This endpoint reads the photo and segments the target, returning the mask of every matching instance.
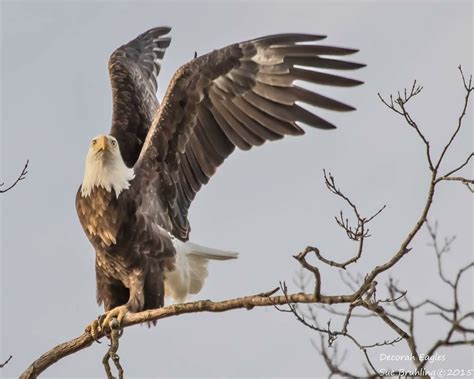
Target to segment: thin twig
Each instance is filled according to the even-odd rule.
[[[359,260],[363,252],[364,242],[365,238],[369,237],[369,231],[366,227],[366,225],[382,212],[387,207],[384,205],[370,217],[362,217],[357,207],[337,186],[334,178],[332,174],[323,169],[323,174],[326,186],[330,192],[343,199],[352,209],[357,220],[357,226],[353,228],[350,224],[348,219],[344,217],[343,212],[340,211],[339,217],[335,217],[336,222],[340,227],[344,229],[349,239],[358,242],[358,248],[356,254],[344,262],[340,263],[326,258],[321,254],[318,248],[309,246],[305,249],[314,252],[317,258],[323,263],[330,266],[340,268],[345,270],[350,264],[355,263]]]
[[[15,187],[20,181],[24,180],[28,172],[28,170],[29,160],[27,160],[20,174],[17,178],[10,186],[5,189],[0,189],[0,193],[5,193]],[[0,183],[0,187],[1,187],[5,184],[3,183],[4,182]]]
[[[472,76],[470,76],[469,83],[466,82],[463,71],[461,66],[458,66],[466,93],[462,110],[461,114],[458,119],[458,123],[456,128],[448,142],[443,149],[437,162],[435,167],[436,171],[439,168],[444,157],[452,143],[461,129],[463,120],[466,114],[471,93],[474,89],[472,86]]]
[[[444,175],[437,179],[440,180],[446,180],[446,178],[459,171],[466,166],[470,161],[470,159],[474,157],[474,153],[471,153],[462,164],[452,170]]]
[[[124,372],[122,367],[120,363],[120,359],[118,353],[119,344],[119,340],[121,336],[121,329],[116,318],[113,318],[110,322],[110,345],[108,350],[104,356],[102,362],[108,379],[115,379],[112,373],[110,366],[109,361],[112,360],[116,368],[119,375],[118,378],[123,379]]]
[[[2,368],[6,366],[10,361],[12,359],[12,355],[10,355],[7,359],[7,360],[0,364],[0,368]]]

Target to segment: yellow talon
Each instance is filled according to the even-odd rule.
[[[122,322],[122,321],[125,316],[128,312],[128,308],[126,305],[122,305],[112,309],[102,316],[100,322],[99,320],[100,325],[100,329],[103,331],[110,331],[111,329],[111,324],[110,326],[111,321],[115,318],[118,322],[118,326],[120,329]]]
[[[85,328],[85,332],[89,333],[92,337],[97,343],[101,343],[98,339],[99,335],[101,330],[100,325],[98,320],[95,320]]]

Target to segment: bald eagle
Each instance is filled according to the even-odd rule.
[[[115,317],[121,318],[127,312],[136,312],[163,306],[165,294],[179,301],[200,290],[207,275],[207,264],[209,259],[222,260],[237,258],[235,253],[203,247],[189,241],[188,209],[196,194],[209,180],[223,162],[235,149],[248,150],[269,141],[282,139],[286,135],[303,135],[303,131],[298,122],[322,129],[332,129],[336,127],[297,103],[338,111],[351,111],[352,107],[294,84],[299,81],[320,85],[349,87],[359,85],[360,81],[328,73],[327,69],[352,70],[365,65],[331,57],[352,54],[358,50],[314,44],[326,36],[305,34],[277,34],[230,45],[194,59],[179,68],[173,76],[161,104],[156,99],[157,79],[165,52],[171,41],[168,27],[158,27],[145,32],[112,53],[108,65],[113,97],[113,114],[110,134],[93,137],[86,157],[84,178],[76,197],[77,214],[85,233],[96,251],[95,263],[97,287],[97,300],[107,311],[104,323]]]

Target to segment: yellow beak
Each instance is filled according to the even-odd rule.
[[[108,142],[106,136],[102,136],[98,138],[97,137],[96,147],[97,151],[105,151],[107,148],[107,144]]]

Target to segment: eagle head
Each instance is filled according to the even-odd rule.
[[[86,157],[84,177],[81,188],[81,195],[85,197],[89,196],[95,187],[101,187],[110,192],[113,190],[118,198],[122,191],[128,189],[131,181],[134,177],[134,169],[126,166],[121,155],[117,139],[109,135],[99,135],[92,139]]]

